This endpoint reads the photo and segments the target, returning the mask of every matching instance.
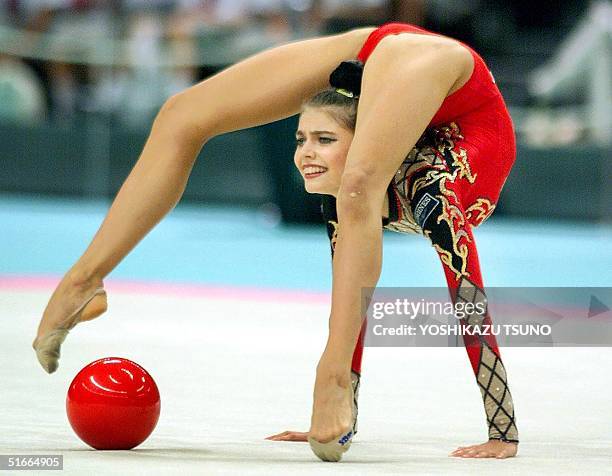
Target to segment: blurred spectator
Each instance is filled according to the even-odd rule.
[[[126,122],[135,125],[148,121],[168,96],[251,54],[276,44],[304,37],[347,30],[354,27],[378,25],[387,21],[404,21],[423,25],[468,42],[480,50],[497,70],[502,88],[510,80],[511,94],[522,95],[522,85],[511,55],[523,33],[520,25],[540,27],[558,22],[562,14],[558,9],[544,20],[540,18],[543,8],[538,7],[538,15],[532,14],[531,4],[525,0],[518,2],[469,0],[0,0],[0,22],[12,21],[19,28],[32,32],[27,45],[20,45],[20,50],[31,51],[32,60],[25,60],[41,78],[47,94],[51,118],[58,120],[70,119],[80,112],[101,112],[123,117]],[[564,0],[563,5],[579,6],[582,0]],[[546,0],[544,7],[554,9],[553,0]]]
[[[417,25],[424,25],[427,1],[428,0],[391,0],[391,5],[390,18],[394,21],[409,23]]]
[[[7,56],[0,53],[0,121],[6,121],[32,124],[44,120],[46,113],[46,107],[43,88],[40,80],[31,68],[18,59]]]
[[[338,0],[318,0],[324,21],[323,30],[328,33],[344,31],[354,27],[378,25],[389,20],[389,16],[391,9],[391,4],[390,0],[354,0],[349,2]]]
[[[8,0],[7,9],[15,25],[30,34],[22,48],[32,52],[35,58],[39,51],[57,57],[57,61],[28,60],[30,64],[41,78],[45,85],[52,118],[56,120],[70,120],[80,108],[82,98],[86,96],[84,89],[87,79],[87,68],[71,61],[69,57],[71,49],[81,48],[81,42],[95,30],[96,21],[86,17],[98,3],[103,7],[107,3],[103,0]]]

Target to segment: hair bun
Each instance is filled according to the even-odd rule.
[[[364,65],[361,61],[357,60],[343,61],[331,74],[329,80],[331,87],[338,89],[343,89],[352,93],[356,97],[360,96],[361,88],[361,83]]]

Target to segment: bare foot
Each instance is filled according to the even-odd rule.
[[[60,352],[60,347],[69,330],[79,322],[94,319],[106,311],[107,307],[106,295],[102,289],[102,279],[78,280],[74,274],[68,273],[62,280],[54,292],[44,312],[37,331],[37,335],[32,345],[42,366],[50,374],[57,369]]]
[[[277,441],[304,442],[307,442],[308,432],[300,432],[287,430],[281,433],[269,436],[265,438],[266,440]]]
[[[477,445],[473,445],[465,447],[459,447],[448,456],[451,456],[465,458],[492,458],[503,459],[513,457],[517,454],[518,447],[518,443],[513,443],[492,439],[485,443]]]

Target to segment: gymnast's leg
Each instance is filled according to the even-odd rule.
[[[93,294],[102,287],[102,280],[159,221],[174,207],[182,195],[196,157],[205,142],[216,135],[274,121],[297,113],[303,101],[327,85],[329,73],[342,61],[355,57],[371,29],[361,29],[339,35],[298,42],[272,49],[256,55],[169,99],[158,114],[140,157],[118,194],[100,228],[85,252],[64,277],[53,294],[45,310],[37,332],[37,339],[45,335],[67,320],[91,296],[93,300],[83,313],[82,320],[95,317],[106,310],[105,294]],[[43,355],[42,366],[49,372],[56,371],[59,345],[48,362]]]
[[[451,141],[441,141],[434,147],[424,149],[414,157],[414,161],[406,173],[407,187],[413,216],[415,221],[431,241],[441,260],[453,302],[485,302],[485,296],[476,247],[471,223],[479,223],[483,215],[476,215],[472,206],[467,213],[462,203],[462,192],[466,184],[474,185],[477,174],[470,167],[465,154],[458,154],[459,149]],[[513,401],[507,382],[506,373],[494,335],[482,336],[464,336],[464,343],[483,398],[488,426],[489,440],[500,440],[507,443],[518,443],[518,434],[515,422]],[[490,316],[486,313],[473,314],[464,320],[464,325],[491,324]],[[493,456],[482,449],[473,449],[473,453],[460,451],[454,456]],[[446,130],[442,135],[453,131]]]

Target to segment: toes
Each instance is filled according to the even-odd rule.
[[[58,359],[52,358],[41,358],[39,355],[39,362],[43,368],[48,374],[52,374],[53,373],[57,370],[59,365],[58,363]]]
[[[42,361],[38,360],[43,368],[48,374],[52,374],[53,373],[57,370],[58,366],[58,364],[57,360],[52,360]]]
[[[59,354],[59,348],[56,350],[46,349],[44,350],[36,349],[36,356],[39,363],[42,367],[48,374],[53,374],[58,368],[59,364],[59,360],[60,352]]]

